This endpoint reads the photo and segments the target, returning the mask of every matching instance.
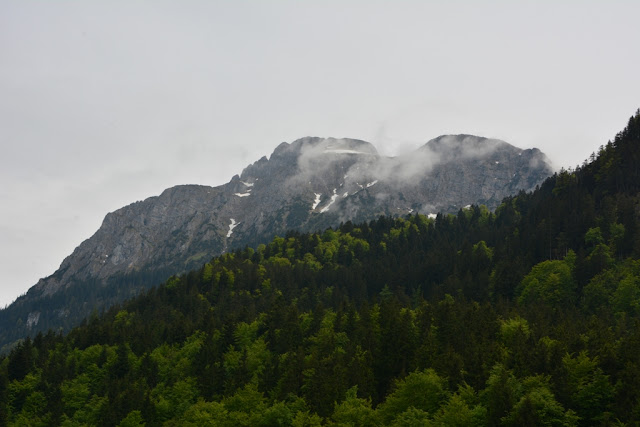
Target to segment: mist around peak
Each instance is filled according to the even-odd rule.
[[[305,182],[310,183],[329,172],[336,169],[336,163],[343,172],[344,187],[360,188],[374,180],[391,187],[404,187],[429,178],[435,168],[448,163],[475,161],[491,161],[498,164],[516,156],[524,156],[529,159],[528,168],[542,168],[546,166],[551,170],[549,160],[538,150],[523,150],[501,140],[462,134],[460,135],[443,135],[429,141],[414,151],[397,156],[381,156],[372,144],[362,140],[327,138],[303,138],[277,148],[272,157],[296,153],[297,169],[296,174],[289,179],[293,183]]]

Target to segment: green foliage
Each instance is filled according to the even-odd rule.
[[[487,246],[486,242],[482,240],[481,241],[474,245],[473,248],[473,252],[474,256],[475,256],[482,259],[491,260],[493,257],[493,250]]]
[[[202,281],[206,283],[211,281],[213,277],[213,267],[210,263],[206,263],[203,268],[202,273]]]
[[[507,198],[494,213],[476,206],[432,219],[418,215],[345,225],[319,233],[291,233],[254,249],[237,250],[211,260],[196,271],[169,278],[163,285],[89,320],[65,336],[52,332],[19,342],[0,359],[0,425],[165,425],[169,426],[340,425],[589,425],[634,424],[640,415],[640,226],[637,207],[640,203],[640,112],[625,130],[594,159],[575,171],[564,171],[546,181],[537,191]],[[3,331],[20,324],[15,318]]]
[[[531,269],[530,273],[526,275],[520,284],[518,302],[525,305],[530,304],[537,301],[541,301],[555,307],[559,307],[570,303],[575,300],[576,285],[572,275],[571,264],[566,259],[563,261],[545,261],[536,265]]]
[[[143,419],[141,412],[138,410],[134,410],[129,413],[118,425],[118,427],[132,427],[145,426],[146,424]]]
[[[587,356],[586,351],[581,351],[578,356],[574,358],[567,354],[563,359],[563,364],[567,377],[567,389],[572,406],[576,411],[581,420],[595,424],[602,423],[605,419],[606,411],[613,400],[614,393],[614,389],[609,380],[608,376],[604,374],[602,370],[598,365],[598,359],[591,359]]]
[[[376,426],[380,425],[375,412],[372,408],[371,399],[362,399],[357,397],[357,386],[354,386],[346,392],[345,398],[340,404],[336,404],[334,411],[331,418],[337,425],[352,426]]]
[[[615,311],[620,312],[625,312],[634,315],[640,314],[640,278],[636,275],[626,275],[620,280],[616,289],[611,297],[611,302]]]
[[[530,330],[528,322],[524,319],[520,317],[517,317],[505,320],[500,322],[500,338],[503,343],[509,347],[515,346],[518,341],[529,339],[530,334]]]
[[[502,421],[510,412],[522,393],[522,386],[519,380],[516,379],[512,372],[508,370],[501,364],[497,364],[492,368],[488,379],[486,388],[482,391],[482,398],[484,405],[487,409],[488,425],[499,425]]]
[[[450,397],[448,402],[441,408],[434,418],[433,424],[437,426],[455,426],[464,427],[481,426],[485,425],[487,417],[487,409],[480,405],[470,406],[460,394],[455,394]]]
[[[429,413],[423,410],[413,407],[409,407],[409,408],[397,416],[390,425],[396,427],[428,426],[431,425],[431,417]]]
[[[292,427],[316,427],[322,425],[322,418],[316,414],[310,413],[307,411],[301,412],[296,414],[292,421]]]
[[[505,424],[515,426],[576,426],[579,418],[571,411],[565,411],[563,407],[558,403],[549,389],[543,386],[539,386],[527,391],[514,406],[512,410],[504,420]]]
[[[429,414],[434,414],[440,407],[446,399],[448,394],[446,380],[436,374],[434,370],[430,369],[424,371],[411,373],[405,378],[397,382],[394,390],[380,406],[379,410],[382,418],[386,422],[388,422],[412,407],[423,411]]]
[[[217,402],[207,402],[200,400],[189,408],[184,414],[180,421],[181,424],[185,426],[197,427],[204,426],[222,426],[230,424],[229,413],[225,408],[224,404]]]
[[[590,312],[599,312],[606,308],[614,312],[630,314],[635,316],[640,315],[640,262],[632,260],[627,260],[626,262],[620,263],[612,268],[608,269],[597,275],[584,287],[583,308]]]
[[[597,245],[604,244],[604,239],[600,227],[595,227],[589,229],[585,235],[585,243],[591,248],[595,248]]]

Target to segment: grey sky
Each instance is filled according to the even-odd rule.
[[[174,1],[45,2],[0,0],[0,307],[9,303],[41,278],[54,272],[64,257],[98,229],[105,214],[129,203],[159,194],[166,187],[189,183],[221,185],[251,162],[271,153],[279,143],[309,135],[358,138],[373,142],[382,154],[397,154],[446,133],[465,133],[502,139],[522,148],[539,147],[559,166],[575,166],[624,127],[629,116],[640,106],[640,58],[638,54],[640,1],[565,2],[466,1]]]

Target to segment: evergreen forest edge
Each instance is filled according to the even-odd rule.
[[[640,109],[623,131],[575,170],[563,170],[546,180],[536,191],[506,198],[494,214],[480,205],[430,219],[419,214],[397,219],[385,217],[363,224],[346,223],[320,233],[288,233],[254,249],[248,247],[228,253],[104,313],[90,317],[66,336],[52,332],[24,340],[0,359],[0,425],[324,425],[633,425],[640,417]]]

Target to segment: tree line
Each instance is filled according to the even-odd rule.
[[[26,339],[0,360],[0,424],[5,425],[488,425],[633,425],[640,417],[640,270],[639,198],[640,110],[617,137],[576,170],[564,170],[546,180],[536,191],[507,197],[494,213],[479,205],[433,219],[418,215],[353,224],[349,222],[319,233],[291,233],[254,248],[242,248],[213,259],[198,270],[170,278],[162,285],[100,315],[96,313],[66,335],[51,332]]]

